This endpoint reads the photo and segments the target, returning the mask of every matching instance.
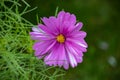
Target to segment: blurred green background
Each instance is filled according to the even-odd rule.
[[[38,7],[37,8],[37,9],[31,12],[26,15],[24,15],[25,18],[34,24],[38,24],[37,21],[36,15],[38,15],[40,19],[40,17],[45,17],[54,16],[56,8],[57,7],[59,7],[59,11],[62,10],[72,13],[76,15],[78,21],[82,21],[84,24],[83,28],[81,29],[87,32],[87,35],[86,40],[88,44],[89,45],[88,50],[84,55],[84,59],[83,63],[79,64],[76,68],[71,68],[68,70],[67,70],[65,75],[63,78],[63,80],[119,80],[120,78],[120,54],[120,37],[119,39],[120,31],[120,7],[119,5],[120,1],[118,0],[26,0],[30,5],[31,6],[30,8]],[[25,7],[23,5],[23,8],[21,6],[21,10]]]
[[[68,70],[67,70],[65,75],[63,78],[63,80],[119,80],[120,78],[120,62],[119,64],[120,58],[120,37],[119,39],[120,31],[120,17],[119,0],[26,0],[31,6],[31,8],[36,7],[37,7],[37,9],[31,12],[26,15],[24,15],[25,18],[34,24],[37,24],[36,14],[37,15],[40,17],[45,17],[54,16],[56,8],[57,7],[59,7],[59,11],[62,10],[63,10],[67,11],[76,15],[78,21],[82,21],[84,24],[83,28],[81,29],[87,32],[87,35],[86,40],[88,44],[89,45],[88,50],[84,55],[84,59],[83,63],[79,64],[75,69],[71,68]],[[21,10],[23,9],[22,7]]]

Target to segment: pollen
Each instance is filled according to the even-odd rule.
[[[61,34],[60,33],[57,37],[57,41],[60,43],[64,43],[65,41],[65,37]]]

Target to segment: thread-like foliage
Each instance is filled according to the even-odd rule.
[[[65,74],[63,70],[59,68],[51,67],[46,66],[42,60],[39,60],[34,57],[34,53],[32,49],[33,42],[30,38],[29,33],[31,29],[32,26],[34,26],[33,24],[22,17],[25,13],[26,14],[31,11],[35,9],[36,8],[34,8],[30,10],[27,9],[31,6],[28,3],[23,0],[21,1],[26,5],[23,11],[19,12],[19,8],[22,6],[19,2],[18,0],[1,0],[0,5],[0,80],[54,80],[59,79],[57,78]]]

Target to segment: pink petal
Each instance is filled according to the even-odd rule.
[[[74,55],[82,57],[83,55],[83,54],[79,47],[75,45],[68,42],[65,43],[65,44],[68,49],[72,52],[73,52]]]
[[[67,30],[70,31],[74,29],[74,26],[76,22],[76,16],[73,14],[71,14],[67,12],[66,13],[63,11],[59,12],[57,19],[58,17],[59,21],[60,33],[64,31],[65,33]]]
[[[61,66],[65,63],[66,63],[67,60],[66,55],[64,44],[60,44],[59,48],[57,52],[59,52],[58,55],[59,53],[58,61],[58,65]]]
[[[82,28],[83,24],[84,23],[80,22],[75,25],[75,30],[79,30],[78,31]]]
[[[69,61],[69,62],[73,68],[76,66],[77,66],[77,62],[74,56],[67,47],[66,49],[67,53]]]
[[[65,61],[63,65],[64,69],[66,69],[66,71],[69,67],[69,62],[68,61],[69,60]]]
[[[45,41],[43,42],[36,42],[33,47],[34,50],[37,50],[35,52],[35,56],[39,56],[37,57],[42,56],[45,54],[49,51],[50,51],[53,46],[55,45],[56,41]]]
[[[70,42],[68,43],[73,45],[74,48],[75,46],[76,50],[81,50],[82,52],[86,52],[88,50],[86,48],[88,47],[85,41],[84,40],[80,40],[67,38],[66,41],[66,42]],[[81,53],[81,52],[80,51],[80,53]]]
[[[32,29],[35,33],[36,32],[44,33],[45,32],[40,29],[41,28],[36,27],[32,27]]]
[[[58,17],[60,21],[60,23],[69,22],[70,25],[74,25],[76,22],[76,16],[73,14],[71,14],[67,12],[65,13],[64,11],[60,11],[62,12],[59,12],[57,19]]]
[[[87,33],[86,35],[86,32],[82,31],[74,31],[72,32],[70,33],[72,34],[68,34],[67,37],[72,38],[82,38],[82,39],[86,37]]]
[[[70,17],[69,22],[70,20],[71,25],[75,25],[76,21],[76,17],[73,13]]]
[[[34,40],[50,40],[55,38],[55,37],[50,35],[38,32],[30,32],[31,38]]]
[[[84,42],[86,41],[81,38],[80,39],[76,38],[72,39],[74,38],[70,39],[72,38],[67,38],[67,40],[79,45],[80,46],[84,48],[87,48],[88,46],[86,42]]]
[[[66,46],[69,53],[72,54],[72,55],[75,59],[77,63],[81,63],[82,62],[82,58],[83,54],[82,51],[79,51],[81,50],[72,44],[72,46],[70,43],[66,42]],[[77,66],[77,65],[78,64],[74,65]]]
[[[46,33],[52,35],[54,35],[52,31],[50,29],[49,31],[49,27],[48,29],[45,25],[41,24],[38,24],[38,28],[39,28]]]
[[[63,21],[64,31],[68,31],[69,32],[73,30],[74,28],[74,26],[76,22],[76,16],[74,14],[66,13],[65,16],[64,23]]]
[[[59,18],[59,22],[62,23],[64,19],[65,12],[64,11],[60,11],[58,14],[57,18]]]
[[[57,44],[51,49],[53,50],[49,53],[51,54],[49,54],[44,58],[44,62],[48,65],[57,65],[57,59],[59,55],[60,54],[56,53],[56,49],[58,49],[59,44]]]
[[[83,54],[79,49],[80,48],[74,47],[76,46],[69,44],[71,43],[66,42],[65,44],[67,53],[69,60],[69,62],[73,68],[76,66],[77,66],[77,64],[82,62],[82,58]]]
[[[49,55],[46,56],[45,59],[46,64],[51,65],[57,66],[58,65],[60,67],[64,65],[68,65],[70,64],[66,64],[67,59],[66,58],[66,54],[65,49],[63,44],[58,44],[55,46],[54,47]],[[65,68],[66,68],[66,67],[65,66]]]
[[[45,17],[42,19],[42,20],[46,26],[51,32],[55,34],[58,33],[58,27],[57,29],[58,24],[56,23],[58,23],[56,18],[54,17],[50,17],[49,19]]]

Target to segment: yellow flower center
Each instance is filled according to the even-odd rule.
[[[57,37],[57,41],[60,43],[63,43],[65,41],[65,37],[61,34],[60,33]]]

